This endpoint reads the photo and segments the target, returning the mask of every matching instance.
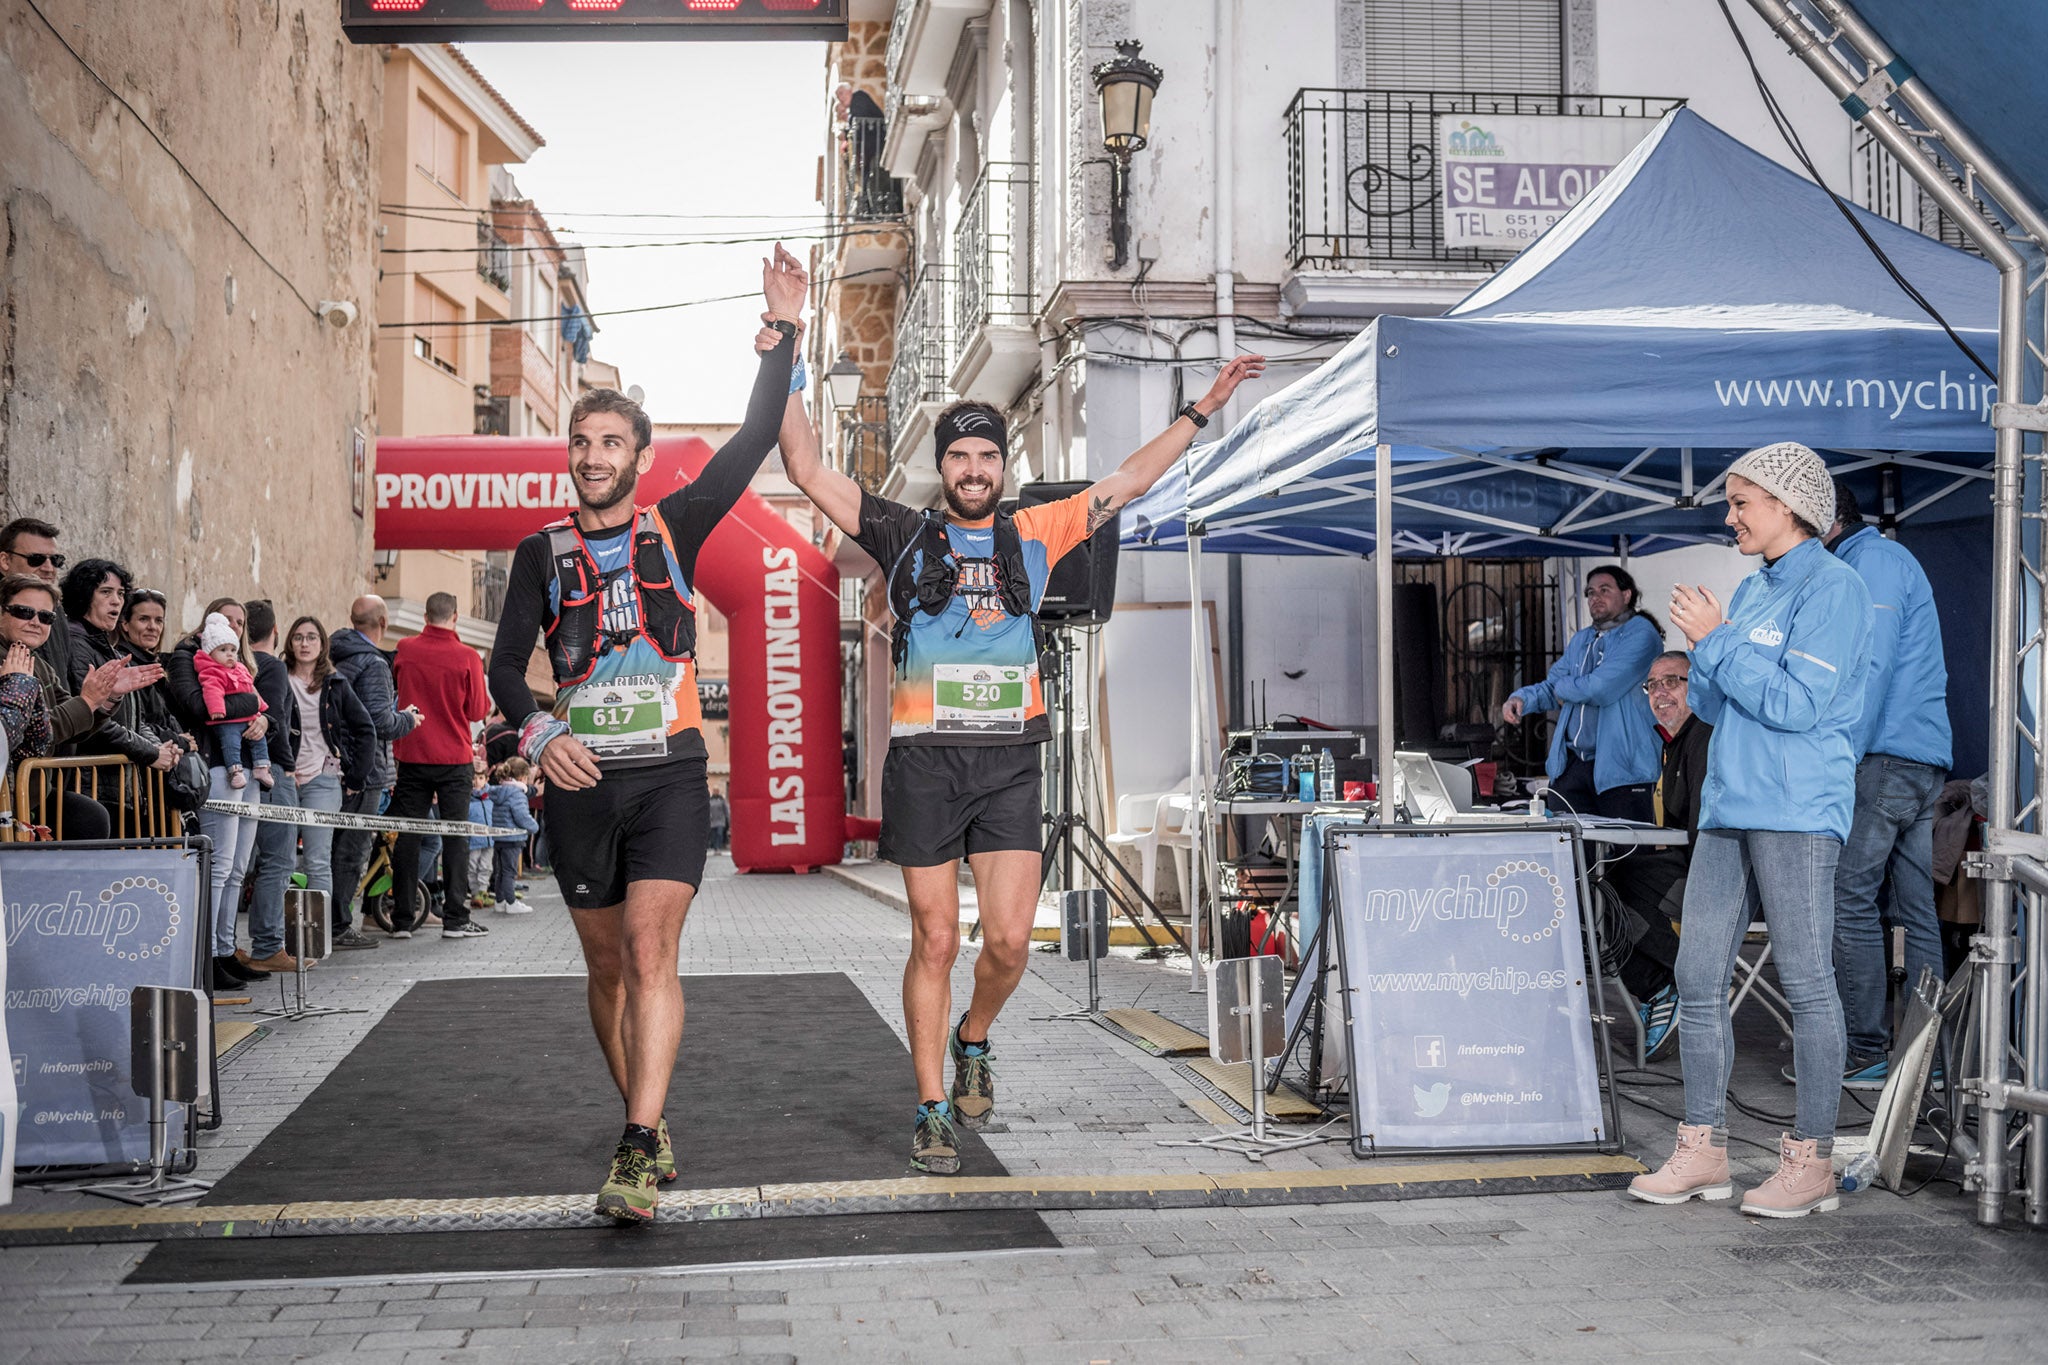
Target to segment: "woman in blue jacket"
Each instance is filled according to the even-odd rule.
[[[1764,561],[1738,588],[1725,613],[1711,591],[1680,586],[1672,595],[1672,619],[1692,644],[1691,705],[1713,729],[1676,969],[1685,1109],[1674,1154],[1662,1168],[1631,1183],[1631,1193],[1653,1203],[1727,1199],[1733,1192],[1726,1150],[1725,1110],[1734,1044],[1727,990],[1743,933],[1760,911],[1770,930],[1780,986],[1791,1009],[1797,1091],[1795,1128],[1781,1137],[1779,1169],[1741,1201],[1744,1213],[1787,1218],[1838,1207],[1831,1152],[1847,1040],[1832,971],[1834,873],[1851,822],[1856,766],[1855,741],[1872,632],[1870,597],[1859,575],[1828,552],[1818,536],[1835,520],[1833,484],[1819,455],[1793,442],[1752,450],[1731,465],[1725,487],[1737,548]]]

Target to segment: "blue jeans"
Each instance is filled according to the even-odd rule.
[[[242,887],[259,828],[257,821],[202,810],[198,815],[201,833],[212,841],[212,954],[217,957],[232,956],[236,947],[236,920]],[[216,765],[210,769],[209,798],[255,805],[261,789],[252,783],[242,788],[229,787],[226,767]]]
[[[296,862],[297,825],[278,823],[260,823],[255,841],[255,858],[251,873],[253,893],[249,919],[251,957],[260,960],[283,950],[284,890]],[[261,793],[261,805],[294,808],[300,804],[293,774],[280,769],[274,772],[274,787]]]
[[[333,888],[332,853],[336,829],[323,826],[305,826],[299,830],[303,865],[309,888],[330,892]],[[298,803],[302,808],[337,813],[342,808],[343,794],[339,775],[321,774],[298,785]]]
[[[1675,970],[1686,1123],[1725,1127],[1727,1089],[1734,1062],[1734,1037],[1729,1002],[1731,976],[1745,930],[1759,915],[1768,925],[1779,984],[1792,1013],[1796,1094],[1795,1139],[1832,1139],[1836,1124],[1845,1051],[1843,1019],[1831,972],[1835,872],[1842,845],[1831,836],[1806,833],[1701,829],[1686,885],[1682,934]]]
[[[1888,1055],[1890,1037],[1887,988],[1888,940],[1878,909],[1879,891],[1890,872],[1889,920],[1905,929],[1905,959],[1909,986],[1917,983],[1923,966],[1942,976],[1943,958],[1931,867],[1933,808],[1947,774],[1929,765],[1874,753],[1858,764],[1853,825],[1836,873],[1834,939],[1835,976],[1845,1018],[1848,1058],[1865,1063]]]
[[[245,737],[248,721],[217,723],[214,728],[224,764],[229,767],[240,766],[250,767],[269,766],[270,760],[267,739],[250,740]]]

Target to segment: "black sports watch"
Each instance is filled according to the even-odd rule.
[[[1209,423],[1209,418],[1203,415],[1197,407],[1195,402],[1191,400],[1180,409],[1177,415],[1189,419],[1197,429],[1204,429]]]

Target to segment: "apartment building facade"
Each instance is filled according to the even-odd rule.
[[[1734,38],[1716,6],[1660,0],[855,0],[849,41],[828,51],[825,84],[851,86],[824,130],[822,196],[833,231],[817,262],[819,320],[809,343],[816,372],[851,363],[862,375],[858,400],[839,407],[821,384],[813,401],[831,458],[869,489],[917,505],[936,501],[930,422],[945,402],[972,397],[996,404],[1010,419],[1013,482],[1087,480],[1106,474],[1205,388],[1219,357],[1257,350],[1272,358],[1265,380],[1244,389],[1208,437],[1334,353],[1375,315],[1441,313],[1512,257],[1512,250],[1449,245],[1436,166],[1439,119],[1523,114],[1649,120],[1684,102],[1760,151],[1791,165]],[[1362,726],[1375,714],[1372,593],[1364,559],[1209,555],[1200,590],[1218,619],[1223,722],[1260,710]],[[1734,9],[1765,74],[1830,186],[1907,222],[1924,213],[1744,5]],[[865,778],[855,807],[872,814],[886,732],[887,620],[870,578],[855,645],[861,679],[849,704]],[[1096,69],[1120,59],[1149,64],[1156,82],[1145,141],[1122,166],[1105,138]],[[1119,605],[1187,603],[1188,565],[1180,554],[1125,553],[1118,574]],[[1084,643],[1083,704],[1135,683],[1158,661],[1122,656],[1115,623]],[[1141,732],[1095,737],[1099,771],[1137,771],[1122,752],[1187,751],[1186,701]],[[849,578],[871,573],[863,555],[842,543],[834,554]],[[1551,599],[1555,631],[1567,627],[1569,606]],[[1555,566],[1529,565],[1527,579],[1555,578]]]

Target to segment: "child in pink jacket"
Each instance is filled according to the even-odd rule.
[[[266,740],[245,738],[246,719],[225,719],[225,698],[238,693],[256,693],[253,677],[240,661],[239,642],[228,619],[216,612],[206,617],[194,663],[211,725],[216,728],[230,788],[243,789],[248,783],[242,759],[246,756],[260,786],[267,790],[275,784]],[[257,714],[268,709],[258,696]]]

